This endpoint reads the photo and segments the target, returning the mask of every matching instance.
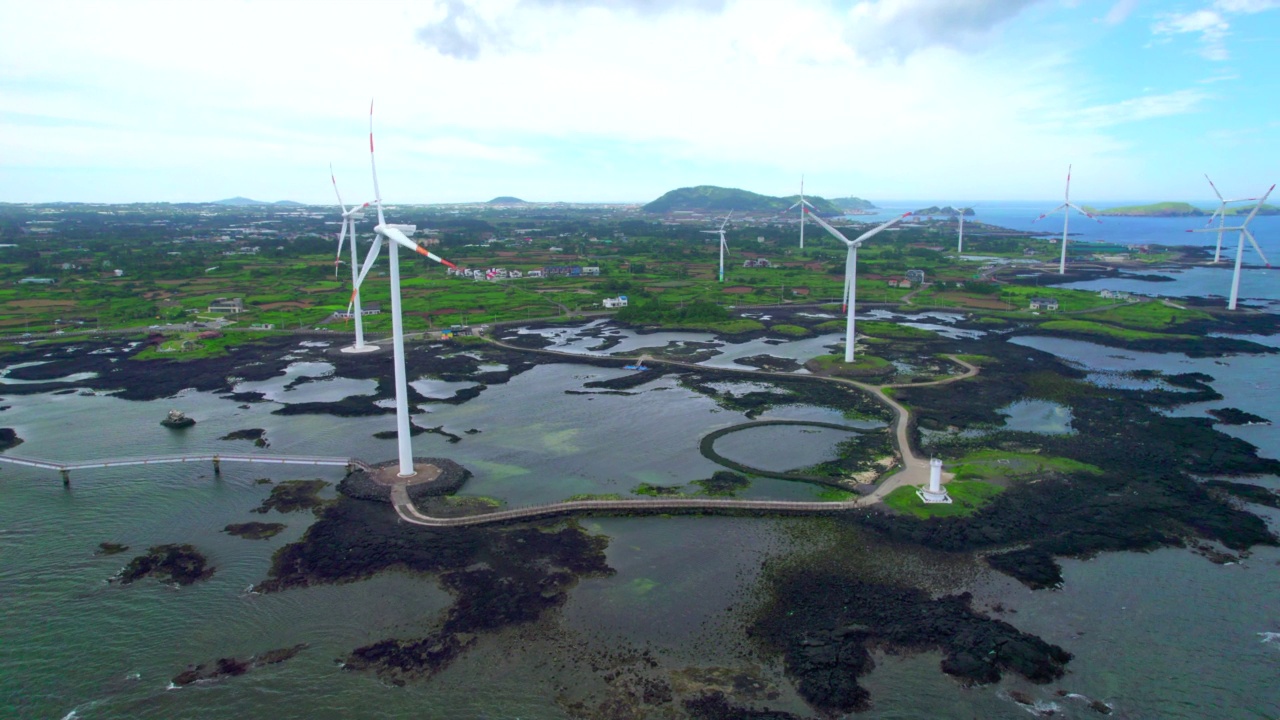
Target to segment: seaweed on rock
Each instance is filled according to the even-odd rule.
[[[857,680],[874,668],[871,648],[906,651],[940,650],[944,656],[940,669],[968,683],[981,684],[999,681],[1004,672],[1013,671],[1033,682],[1044,683],[1061,677],[1072,654],[1008,624],[979,614],[971,608],[969,593],[932,599],[924,590],[871,583],[846,575],[790,568],[771,580],[772,597],[762,614],[750,627],[748,632],[781,655],[802,699],[822,713],[841,713],[867,709],[871,695]]]
[[[391,506],[344,498],[326,508],[300,541],[283,547],[274,558],[269,578],[257,586],[264,592],[363,579],[390,568],[439,574],[442,584],[457,596],[438,629],[423,639],[389,639],[354,650],[347,662],[349,667],[371,669],[393,681],[429,676],[439,671],[470,644],[471,634],[534,621],[549,609],[561,605],[580,576],[613,573],[603,557],[608,538],[589,535],[575,525],[552,531],[536,528],[493,529],[471,528],[434,529],[400,523]]]

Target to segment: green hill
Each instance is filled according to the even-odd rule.
[[[1238,207],[1228,208],[1224,213],[1228,215],[1246,215],[1253,210],[1251,205],[1242,205]],[[1276,215],[1280,214],[1280,207],[1269,204],[1264,204],[1259,210],[1258,215]]]
[[[1153,204],[1117,207],[1100,210],[1088,209],[1095,214],[1102,216],[1144,217],[1199,217],[1208,214],[1201,209],[1184,202],[1162,202]]]
[[[730,211],[764,213],[783,213],[798,200],[798,196],[780,197],[767,196],[740,189],[714,186],[697,186],[673,190],[641,208],[646,212],[664,214],[679,211],[724,212]],[[843,215],[842,209],[822,197],[808,196],[807,200],[811,203],[815,211],[823,215]]]
[[[950,206],[938,207],[940,206],[930,206],[930,207],[917,210],[913,213],[918,216],[942,216],[955,217],[961,214],[961,210]],[[967,217],[971,217],[975,215],[973,208],[963,208],[963,214]]]
[[[878,209],[873,203],[868,200],[852,196],[839,198],[832,198],[831,202],[837,206],[847,211],[874,211]]]

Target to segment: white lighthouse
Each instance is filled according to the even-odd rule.
[[[943,463],[940,459],[934,458],[930,462],[930,476],[928,488],[921,487],[916,492],[924,503],[930,504],[935,503],[951,504],[952,500],[941,482],[941,472]]]

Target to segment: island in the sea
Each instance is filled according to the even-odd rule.
[[[1118,217],[1202,217],[1213,214],[1186,202],[1160,202],[1142,205],[1123,206],[1103,209],[1087,208],[1096,215]],[[1252,211],[1252,206],[1242,205],[1238,207],[1229,207],[1224,210],[1224,215],[1235,215]],[[1280,214],[1280,207],[1268,204],[1264,204],[1258,211],[1258,215],[1271,215]]]

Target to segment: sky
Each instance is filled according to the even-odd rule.
[[[710,183],[778,196],[795,193],[804,174],[808,194],[959,202],[1060,199],[1069,163],[1076,203],[1212,199],[1205,172],[1227,196],[1258,195],[1280,177],[1280,0],[438,0],[355,2],[0,1],[0,202],[200,202],[232,197],[334,203],[329,163],[348,202],[372,198],[367,138],[371,98],[384,203],[471,202],[509,194],[531,201],[646,202],[673,188]]]

